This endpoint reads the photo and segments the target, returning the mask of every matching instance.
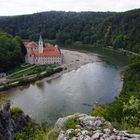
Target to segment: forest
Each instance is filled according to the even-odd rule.
[[[77,44],[91,44],[98,47],[104,47],[111,46],[115,48],[121,48],[129,50],[140,54],[140,40],[139,42],[140,36],[140,9],[136,9],[130,11],[115,13],[117,12],[73,12],[55,11],[45,12],[28,15],[15,16],[5,17],[0,17],[0,31],[7,32],[15,36],[19,36],[25,39],[34,40],[38,40],[39,34],[42,34],[43,38],[49,40],[54,41],[60,44],[64,44],[69,45],[74,43]]]
[[[12,35],[5,33],[0,32],[0,66],[1,64],[0,68],[0,72],[6,72],[20,65],[20,64],[24,62],[24,59],[26,51],[24,46],[20,37],[17,36],[13,37]]]

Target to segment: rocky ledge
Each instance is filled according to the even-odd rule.
[[[17,108],[14,108],[13,111],[11,107],[10,109],[11,104],[9,103],[5,103],[3,106],[2,110],[0,112],[0,140],[14,140],[14,133],[15,133],[22,130],[28,123],[30,121],[30,117],[29,116],[24,114],[24,112]]]
[[[101,117],[97,117],[91,116],[84,114],[75,114],[63,118],[59,118],[55,125],[54,129],[59,135],[57,140],[140,140],[140,135],[134,134],[129,134],[128,132],[124,131],[120,131],[113,128],[112,124]]]

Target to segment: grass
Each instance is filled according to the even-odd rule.
[[[47,125],[42,126],[38,124],[34,123],[36,122],[30,121],[32,122],[29,122],[27,126],[22,130],[16,133],[15,134],[14,136],[15,140],[57,140],[58,134],[54,131],[55,130],[51,128]]]
[[[0,91],[3,91],[17,86],[26,85],[32,82],[34,82],[41,79],[49,76],[55,73],[61,72],[63,69],[62,67],[58,67],[50,65],[37,65],[31,68],[28,67],[27,69],[21,71],[17,71],[11,75],[9,75],[9,81],[6,83],[4,83],[0,84]]]
[[[35,65],[31,65],[29,66],[20,68],[15,70],[12,74],[8,75],[7,79],[8,78],[9,79],[18,78],[22,76],[24,75],[22,74],[24,74],[35,67]]]
[[[47,71],[49,69],[55,68],[53,67],[55,66],[45,65],[31,65],[29,66],[28,64],[27,66],[16,69],[13,73],[7,76],[8,80],[9,79],[24,78],[22,77],[31,75],[36,74]]]
[[[34,65],[28,64],[26,65],[24,64],[21,65],[13,69],[8,72],[9,75],[17,71],[19,71],[30,67]]]
[[[44,140],[57,140],[58,135],[52,128],[46,135]]]
[[[68,119],[64,124],[64,128],[65,130],[70,129],[76,129],[76,125],[80,124],[79,123],[78,118],[76,115],[75,117]]]

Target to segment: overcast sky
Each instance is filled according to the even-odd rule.
[[[55,10],[68,11],[125,11],[137,8],[140,8],[140,0],[0,0],[0,15],[17,15],[35,13],[45,11]]]

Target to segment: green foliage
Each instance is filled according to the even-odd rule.
[[[0,95],[0,110],[1,110],[4,103],[9,102],[10,102],[10,99],[7,98],[6,95]]]
[[[97,104],[96,103],[95,110],[94,109],[92,113],[91,111],[91,115],[96,116],[104,116],[102,115],[106,114],[106,108],[104,106]]]
[[[74,131],[73,131],[69,134],[69,138],[71,138],[75,137],[77,133]]]
[[[17,132],[14,136],[15,140],[56,140],[58,135],[54,132],[54,130],[50,128],[47,124],[43,124],[41,127],[40,125],[35,123],[36,122],[31,121],[21,132]]]
[[[76,42],[76,44],[94,44],[94,46],[112,46],[115,48],[123,48],[140,54],[140,44],[139,40],[140,36],[140,29],[139,31],[140,23],[140,9],[139,9],[129,11],[117,13],[111,12],[77,12],[79,13],[73,12],[55,12],[55,11],[39,13],[36,14],[19,16],[0,18],[0,31],[4,31],[9,33],[13,35],[18,35],[25,39],[37,40],[40,33],[42,34],[43,38],[47,38],[48,42],[65,44],[69,45]]]
[[[46,135],[45,139],[43,140],[57,140],[58,135],[53,129],[49,131]]]
[[[9,83],[4,83],[0,84],[0,89],[1,91],[6,90],[10,88],[22,85],[25,85],[29,83],[34,82],[37,80],[41,79],[45,77],[47,77],[55,73],[61,72],[64,69],[61,67],[56,67],[56,65],[28,65],[24,67],[19,67],[13,71],[14,72],[6,77],[12,81],[7,82]]]
[[[15,37],[14,37],[6,33],[4,33],[0,32],[0,62],[1,68],[0,66],[0,71],[4,71],[5,72],[10,70],[24,62],[24,54],[25,52],[23,50],[23,44],[20,42],[23,42],[19,39],[21,38]]]
[[[32,70],[34,70],[35,65],[31,65],[26,67],[22,68],[24,67],[19,68],[14,71],[13,72],[12,74],[8,75],[8,77],[6,78],[13,79],[17,78],[22,77],[28,73]]]
[[[78,125],[78,118],[76,116],[72,118],[69,118],[64,124],[64,128],[65,130],[70,129],[76,129],[76,125]]]
[[[124,83],[123,88],[119,96],[120,97],[117,97],[113,103],[107,105],[101,106],[96,106],[93,111],[92,114],[93,115],[106,117],[104,118],[112,122],[116,128],[117,127],[119,129],[125,129],[131,132],[140,133],[140,93],[140,62],[135,61],[137,62],[129,65],[126,69],[124,73]]]
[[[53,72],[53,70],[52,66],[46,65],[27,65],[29,66],[19,68],[14,71],[13,72],[12,74],[8,75],[8,78],[11,79],[20,78],[35,74],[40,74],[42,72],[46,72],[44,71],[48,72],[48,74],[52,72]]]
[[[23,113],[23,112],[20,108],[16,107],[12,107],[11,109],[10,107],[10,110],[12,118],[17,119],[15,118],[19,118],[17,117]]]
[[[118,35],[117,35],[113,41],[113,44],[114,48],[124,48],[126,45],[126,37],[124,35],[120,34]]]
[[[130,58],[130,63],[133,63],[140,62],[140,57],[138,56],[132,55],[128,58]]]

